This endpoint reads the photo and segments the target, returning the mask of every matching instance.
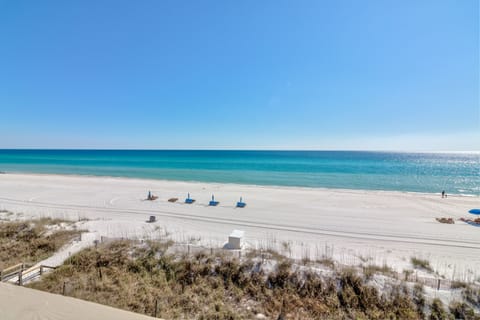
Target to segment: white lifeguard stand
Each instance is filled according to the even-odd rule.
[[[241,249],[243,243],[244,231],[238,230],[233,230],[228,239],[228,248],[231,249]]]

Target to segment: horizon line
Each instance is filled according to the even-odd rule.
[[[280,151],[285,152],[291,151],[294,152],[305,152],[309,151],[314,152],[330,151],[337,152],[375,152],[408,153],[442,153],[446,154],[451,153],[476,154],[480,154],[480,150],[459,150],[455,151],[449,150],[411,150],[379,149],[301,149],[278,149],[270,148],[266,149],[254,148],[244,148],[246,149],[238,148],[239,149],[233,148],[35,148],[22,147],[18,148],[0,148],[0,151],[28,150],[35,151],[47,150],[54,151],[269,151],[276,152]]]

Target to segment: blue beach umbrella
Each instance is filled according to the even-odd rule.
[[[469,213],[471,214],[480,215],[480,209],[473,209],[469,210]]]

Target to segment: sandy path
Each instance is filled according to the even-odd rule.
[[[476,270],[480,270],[480,229],[461,222],[451,225],[439,224],[434,217],[468,217],[468,209],[480,206],[480,198],[453,196],[443,199],[437,194],[429,194],[371,191],[252,186],[228,184],[197,183],[116,178],[17,174],[2,174],[0,178],[0,208],[23,213],[28,216],[51,216],[75,219],[87,218],[92,220],[83,223],[83,227],[100,236],[150,238],[157,238],[167,235],[177,241],[191,241],[212,246],[221,246],[233,229],[246,230],[246,241],[250,247],[274,248],[295,257],[319,258],[323,255],[332,256],[342,263],[357,264],[365,260],[377,264],[388,263],[399,269],[410,268],[409,262],[411,255],[429,259],[437,271],[450,277],[465,278],[477,277]],[[194,204],[168,203],[167,198],[177,197],[182,201],[188,192],[198,201]],[[233,206],[241,195],[247,203],[247,207],[239,210]],[[155,201],[143,201],[149,189],[160,198]],[[217,207],[207,207],[212,193],[221,204]],[[144,221],[152,214],[157,215],[159,222],[149,225]]]

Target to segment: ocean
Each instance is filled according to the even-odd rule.
[[[286,186],[379,190],[437,193],[443,190],[451,194],[480,195],[480,155],[471,153],[406,153],[343,151],[240,151],[188,150],[0,150],[0,171],[7,172],[64,174],[127,177],[154,179]]]

